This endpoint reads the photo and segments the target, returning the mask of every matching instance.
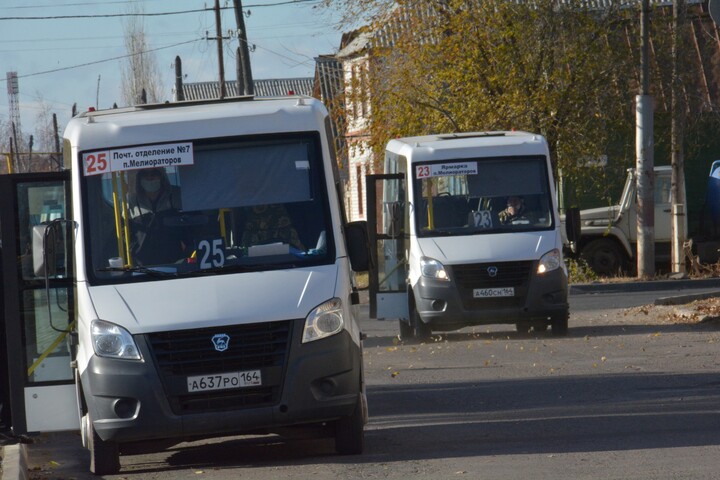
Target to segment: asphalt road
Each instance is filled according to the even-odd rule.
[[[629,307],[653,303],[625,287],[624,292],[573,295],[569,337],[558,338],[548,334],[516,334],[511,326],[481,327],[435,337],[432,342],[409,346],[396,342],[397,322],[362,321],[366,333],[365,362],[370,421],[366,429],[366,452],[360,456],[337,456],[329,439],[234,438],[184,444],[160,453],[122,457],[122,472],[108,479],[219,479],[232,478],[273,479],[402,478],[429,479],[464,478],[479,479],[720,479],[720,383],[717,349],[720,342],[720,327],[714,323],[676,324],[658,310],[643,311]],[[76,434],[42,435],[28,448],[31,479],[74,479],[97,478],[87,474],[88,457]],[[663,289],[647,298],[667,295]]]

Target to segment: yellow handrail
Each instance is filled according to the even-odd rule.
[[[130,218],[128,206],[128,200],[127,183],[123,174],[120,179],[122,192],[122,201],[123,213],[125,220],[124,224],[124,228],[127,264],[128,266],[132,266],[133,262],[131,250],[130,234]]]
[[[123,260],[123,264],[125,264],[124,246],[120,212],[121,206],[121,201],[118,194],[118,176],[116,172],[112,172],[113,199],[114,215],[118,253]]]
[[[74,319],[68,326],[68,330],[61,333],[56,339],[33,363],[27,370],[28,378],[37,368],[49,355],[65,338],[72,329],[74,329],[76,322]]]

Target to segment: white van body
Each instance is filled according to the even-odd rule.
[[[376,287],[371,296],[371,316],[400,319],[401,337],[427,337],[433,331],[449,331],[473,325],[514,323],[519,331],[544,330],[551,325],[554,333],[566,334],[568,326],[568,278],[562,255],[563,240],[547,142],[542,136],[523,132],[480,132],[393,139],[386,146],[385,174],[376,176],[383,181],[382,191],[374,195],[384,203],[379,237]],[[505,224],[501,222],[508,197],[520,197],[525,209],[522,215]],[[375,212],[375,206],[368,206],[369,214]]]
[[[327,427],[336,438],[336,448],[343,453],[360,453],[367,414],[362,367],[361,335],[357,315],[357,294],[348,256],[335,161],[328,133],[328,114],[322,103],[310,98],[294,97],[273,99],[236,99],[146,106],[84,113],[70,121],[64,134],[66,166],[72,170],[77,335],[74,365],[83,443],[91,450],[91,471],[111,474],[119,469],[118,454],[149,444],[176,443],[188,439],[252,432],[281,432],[284,427]],[[160,167],[171,196],[168,210],[136,222],[132,214],[141,184],[140,171]],[[278,210],[279,232],[291,232],[292,240],[268,240],[263,221],[251,224],[250,216]],[[144,246],[138,249],[136,227],[144,229]]]

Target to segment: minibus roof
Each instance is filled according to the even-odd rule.
[[[413,162],[438,160],[450,158],[466,158],[511,155],[548,155],[547,143],[542,135],[519,131],[497,131],[495,132],[475,132],[433,135],[399,138],[390,141],[387,146],[387,150],[407,157]]]
[[[206,138],[290,132],[316,131],[322,128],[327,111],[319,100],[303,96],[272,98],[237,97],[222,99],[141,105],[124,108],[84,112],[71,119],[65,130],[64,137],[81,150],[129,145],[137,145]]]

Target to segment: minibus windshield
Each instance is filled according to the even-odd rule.
[[[519,231],[543,230],[553,228],[554,224],[553,211],[545,156],[445,160],[414,164],[412,173],[414,185],[414,215],[417,235],[427,237],[465,235]]]
[[[82,152],[86,258],[89,279],[101,283],[161,279],[178,276],[297,267],[334,262],[334,246],[319,139],[315,133],[244,139],[177,142],[146,146]]]

